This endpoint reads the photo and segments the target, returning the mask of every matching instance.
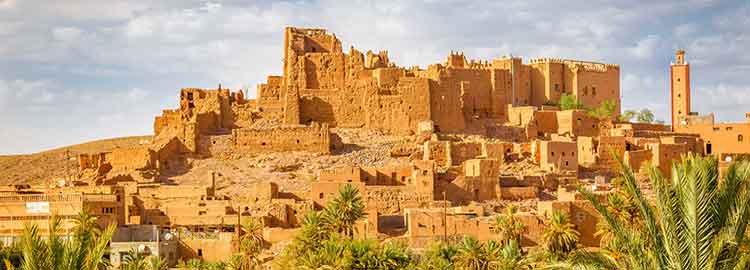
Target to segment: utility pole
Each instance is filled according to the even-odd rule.
[[[443,198],[443,218],[444,236],[444,240],[447,244],[448,241],[447,232],[447,208],[446,203],[447,205],[447,200],[446,191],[444,191],[442,192]]]

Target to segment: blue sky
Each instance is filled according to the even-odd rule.
[[[658,119],[669,120],[667,70],[676,48],[685,48],[692,69],[693,109],[702,113],[715,112],[720,121],[742,121],[750,98],[750,1],[530,1],[304,1],[282,2],[254,1],[118,1],[78,1],[0,0],[0,154],[27,153],[95,139],[152,133],[152,119],[163,109],[176,107],[179,89],[185,87],[212,87],[249,88],[253,96],[256,87],[268,74],[281,74],[283,26],[325,27],[342,39],[344,47],[352,45],[363,51],[388,49],[391,60],[401,66],[426,65],[443,61],[451,50],[463,51],[467,57],[486,59],[512,54],[525,57],[554,57],[598,61],[621,64],[622,98],[625,109],[649,108],[655,112]]]

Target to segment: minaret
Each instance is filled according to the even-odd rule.
[[[686,118],[690,111],[690,70],[689,65],[685,60],[685,51],[679,48],[676,52],[675,63],[672,63],[670,68],[671,86],[671,94],[672,128],[673,132],[678,127],[687,123]]]

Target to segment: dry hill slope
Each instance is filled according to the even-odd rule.
[[[37,153],[25,155],[10,155],[0,156],[0,185],[17,184],[39,184],[48,183],[53,179],[63,178],[66,174],[66,169],[75,174],[78,167],[75,158],[79,153],[86,153],[105,152],[116,148],[134,146],[151,140],[152,136],[134,136],[99,140],[54,149]],[[66,163],[66,156],[70,157]]]

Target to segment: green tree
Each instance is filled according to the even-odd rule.
[[[122,270],[140,270],[145,269],[147,265],[146,256],[142,253],[135,249],[130,249],[123,257],[123,261],[121,267]]]
[[[146,265],[145,269],[150,270],[167,270],[168,268],[167,262],[163,257],[155,255],[153,255],[146,258]]]
[[[569,110],[580,109],[584,109],[584,106],[575,96],[567,94],[562,94],[559,102],[561,111],[562,110]]]
[[[259,256],[262,251],[265,241],[263,238],[263,225],[255,220],[251,220],[241,225],[241,230],[242,234],[240,237],[240,254],[243,258],[245,263],[244,269],[250,269],[259,265],[260,263]]]
[[[652,123],[655,121],[655,117],[652,111],[649,110],[644,108],[638,113],[637,117],[637,121],[643,123]]]
[[[505,208],[505,212],[497,217],[494,222],[493,230],[500,235],[500,242],[505,245],[513,241],[520,243],[522,235],[525,229],[524,225],[515,215],[519,208],[515,205],[509,205]]]
[[[482,243],[471,237],[465,237],[461,245],[459,245],[457,254],[455,257],[456,263],[461,269],[474,270],[481,270],[487,268],[487,260],[485,256],[484,250],[484,246]]]
[[[346,183],[339,191],[338,196],[329,202],[327,207],[323,210],[324,212],[323,216],[327,224],[336,232],[347,237],[352,238],[354,234],[354,225],[357,220],[364,216],[364,211],[365,205],[357,189],[352,185]]]
[[[454,257],[458,254],[458,249],[456,246],[449,243],[441,242],[434,242],[427,248],[421,257],[416,269],[423,270],[449,270],[454,269]]]
[[[490,269],[503,270],[516,270],[531,269],[530,261],[525,257],[521,248],[518,242],[514,240],[512,240],[501,247],[499,255],[494,261],[490,263]]]
[[[636,118],[639,114],[639,112],[632,110],[626,110],[619,116],[619,120],[625,122],[629,122],[634,118]]]
[[[602,120],[605,119],[609,119],[614,117],[617,110],[617,103],[613,100],[607,100],[602,102],[599,106],[588,110],[588,114],[592,117]]]
[[[750,195],[748,189],[748,183],[750,176],[750,164],[746,162],[733,163],[728,168],[723,179],[719,181],[718,162],[714,157],[700,157],[688,155],[681,162],[672,164],[671,179],[665,179],[655,167],[651,166],[650,180],[656,197],[654,205],[649,203],[640,188],[632,170],[620,160],[625,191],[632,196],[637,205],[643,220],[643,227],[634,227],[621,221],[590,192],[584,189],[580,190],[607,222],[615,238],[621,243],[625,251],[623,256],[617,261],[623,269],[748,269],[750,258],[748,252],[747,224],[750,217]]]
[[[21,270],[70,270],[74,269],[93,270],[103,269],[110,264],[104,257],[108,244],[115,230],[115,225],[108,226],[100,235],[89,238],[83,237],[86,233],[76,233],[69,239],[65,239],[59,234],[61,225],[59,217],[54,216],[49,219],[48,235],[43,237],[39,232],[37,224],[26,224],[21,238],[20,245],[22,260],[20,267]]]
[[[580,234],[569,221],[567,215],[556,210],[552,212],[549,225],[542,235],[545,245],[547,251],[554,255],[560,256],[564,256],[576,249],[579,239]]]

